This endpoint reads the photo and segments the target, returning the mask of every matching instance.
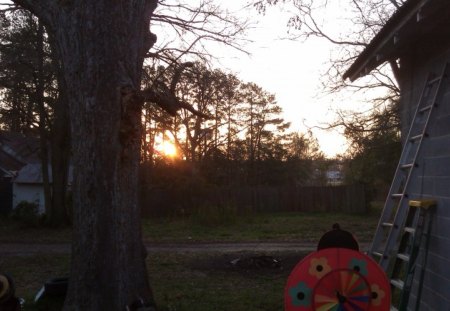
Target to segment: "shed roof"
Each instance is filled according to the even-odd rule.
[[[25,136],[19,133],[12,132],[0,131],[0,150],[1,162],[3,169],[16,170],[24,165],[28,163],[35,163],[39,162],[39,142],[38,138]]]
[[[14,183],[21,184],[43,184],[43,179],[41,165],[40,163],[34,163],[32,164],[28,164],[22,168],[14,179]],[[70,165],[69,170],[68,183],[71,184],[72,182],[73,171],[73,167]],[[52,168],[50,164],[48,168],[49,172],[50,184],[52,181]]]
[[[412,46],[420,44],[425,48],[430,45],[441,44],[445,42],[448,44],[450,33],[450,0],[408,0],[405,4],[396,11],[386,24],[375,36],[345,73],[343,79],[349,78],[352,82],[359,77],[367,74],[372,70],[387,61],[395,60],[409,52]]]

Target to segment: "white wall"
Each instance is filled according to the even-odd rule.
[[[39,214],[43,214],[45,211],[45,206],[44,191],[42,185],[36,184],[21,184],[13,183],[13,209],[17,207],[18,204],[22,201],[27,201],[32,203],[36,203],[38,206],[38,210]]]

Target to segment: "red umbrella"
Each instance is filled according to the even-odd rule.
[[[386,311],[390,309],[390,285],[385,273],[377,263],[365,254],[354,250],[342,248],[328,248],[310,254],[297,264],[289,276],[285,290],[285,311],[304,311],[308,310],[323,311]]]

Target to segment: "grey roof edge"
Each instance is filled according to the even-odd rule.
[[[347,70],[343,76],[344,80],[348,78],[353,81],[362,76],[367,74],[372,70],[386,61],[388,59],[381,58],[377,58],[377,54],[395,35],[422,7],[433,0],[409,0],[395,12],[385,25],[375,36]]]
[[[43,184],[42,168],[40,163],[30,163],[25,166],[18,172],[13,181],[16,184]],[[70,164],[68,173],[67,180],[68,185],[71,185],[73,181],[73,166]],[[48,166],[49,177],[50,179],[49,181],[51,185],[52,181],[52,167],[50,163]]]

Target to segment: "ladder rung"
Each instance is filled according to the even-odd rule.
[[[401,164],[401,169],[408,169],[413,167],[414,165],[415,167],[415,163],[410,163],[402,165]]]
[[[420,135],[413,136],[410,138],[410,142],[413,142],[423,137],[423,134],[418,134]]]
[[[440,76],[437,77],[432,79],[428,81],[428,85],[431,85],[441,80],[442,77]]]
[[[393,224],[388,222],[384,222],[383,221],[382,226],[387,227],[392,227],[393,225]]]
[[[380,252],[375,252],[377,251],[373,252],[372,251],[372,255],[377,257],[381,257],[384,255]]]
[[[433,105],[434,104],[430,105],[424,107],[419,110],[419,113],[422,113],[426,111],[431,109],[432,107],[433,109]]]
[[[392,194],[391,197],[392,198],[401,198],[403,195],[403,193],[394,193],[396,194]]]
[[[392,279],[390,282],[393,286],[401,290],[402,290],[404,286],[404,282],[402,280],[398,279]]]
[[[398,253],[397,255],[397,259],[398,258],[406,262],[408,262],[410,258],[411,257],[407,254],[402,253]]]
[[[411,227],[405,227],[404,230],[405,232],[413,234],[414,232],[415,234],[415,228]]]

